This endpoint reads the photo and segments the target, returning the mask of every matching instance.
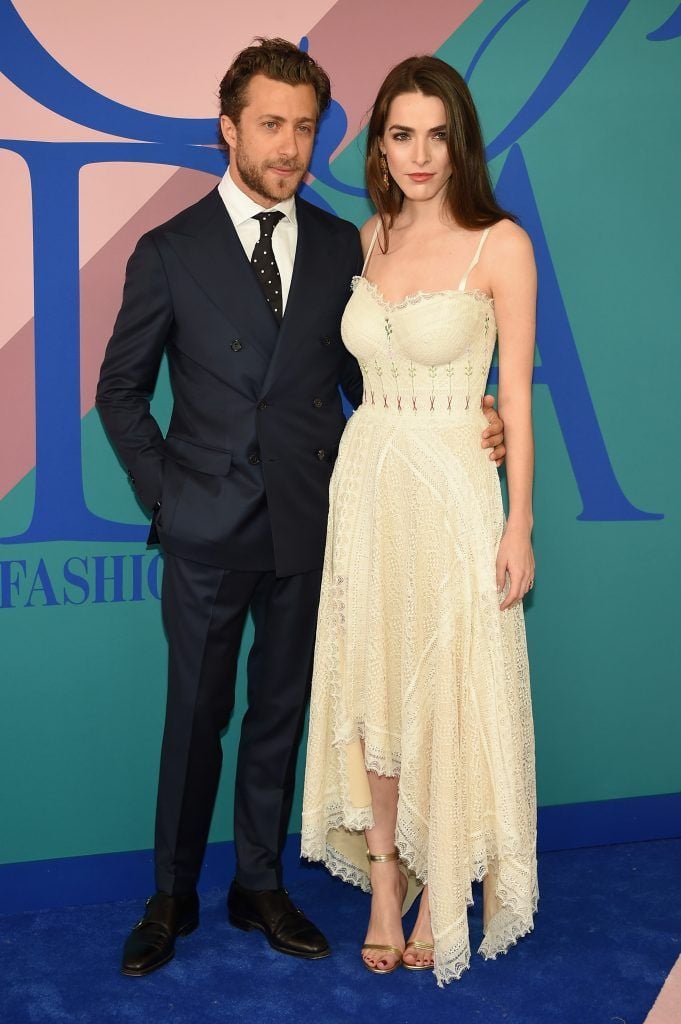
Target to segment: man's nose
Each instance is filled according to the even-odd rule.
[[[298,149],[298,140],[294,129],[289,129],[285,128],[280,132],[279,139],[279,150],[280,154],[290,157],[297,155]]]

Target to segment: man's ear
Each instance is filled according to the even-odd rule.
[[[236,144],[237,134],[237,127],[231,118],[226,115],[220,115],[220,123],[222,135],[228,146],[234,148]]]

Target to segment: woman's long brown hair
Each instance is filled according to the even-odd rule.
[[[384,135],[390,105],[398,95],[419,92],[426,96],[440,98],[445,108],[448,147],[452,170],[443,201],[454,220],[464,228],[475,229],[487,227],[505,218],[516,220],[514,216],[500,207],[495,200],[485,159],[481,128],[471,94],[462,76],[444,61],[432,56],[409,57],[390,71],[380,88],[372,110],[368,128],[365,173],[368,192],[381,220],[383,238],[386,248],[389,230],[401,208],[404,195],[391,176],[386,190],[380,165],[379,141]]]

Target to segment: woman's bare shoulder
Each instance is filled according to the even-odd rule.
[[[379,218],[378,214],[373,214],[362,226],[360,230],[360,235],[363,252],[366,255],[375,231],[380,219]]]
[[[491,230],[488,242],[492,254],[496,253],[502,256],[531,256],[533,252],[532,242],[527,232],[518,224],[508,218],[504,218],[496,223]]]

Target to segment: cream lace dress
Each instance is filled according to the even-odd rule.
[[[370,891],[364,829],[374,824],[366,770],[400,778],[395,842],[404,864],[429,890],[435,946],[435,972],[439,984],[458,978],[471,960],[466,907],[472,903],[472,883],[489,873],[491,914],[479,952],[492,959],[532,929],[537,902],[534,744],[523,608],[500,611],[495,579],[495,557],[505,523],[497,471],[480,442],[486,421],[480,407],[496,337],[493,301],[483,292],[466,290],[467,277],[478,260],[486,233],[458,290],[416,294],[389,304],[364,276],[357,278],[342,321],[342,339],[361,364],[365,388],[364,401],[347,423],[332,477],[327,542],[318,620],[303,806],[302,856],[325,863],[331,872]]]

